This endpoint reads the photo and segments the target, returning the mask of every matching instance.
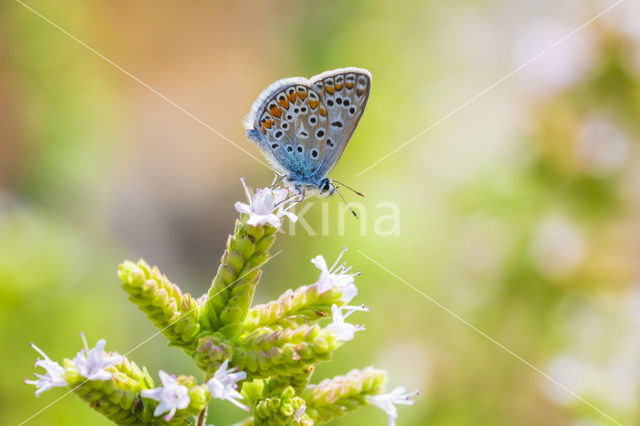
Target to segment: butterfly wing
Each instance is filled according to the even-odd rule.
[[[325,72],[310,78],[311,88],[318,93],[326,108],[328,115],[328,136],[325,143],[326,147],[315,177],[317,181],[325,177],[334,167],[344,151],[364,112],[369,97],[371,86],[371,74],[365,69],[350,67]]]
[[[297,77],[277,81],[264,90],[253,104],[251,111],[245,122],[247,137],[255,142],[263,151],[273,167],[280,173],[289,177],[294,181],[313,183],[310,179],[317,174],[327,145],[329,120],[326,107],[321,98],[320,94],[311,88],[307,79]]]
[[[248,138],[254,141],[263,151],[267,159],[277,172],[287,176],[293,181],[310,184],[316,184],[327,175],[340,158],[364,111],[369,95],[371,84],[371,75],[367,70],[356,68],[344,68],[325,72],[314,77],[310,80],[300,77],[282,79],[272,84],[261,93],[254,103],[245,123]]]

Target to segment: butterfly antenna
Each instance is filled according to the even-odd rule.
[[[332,179],[332,181],[341,185],[350,190],[356,194],[362,197],[365,197],[365,194],[358,191],[334,179]]]
[[[357,214],[349,204],[340,192],[337,187],[334,186],[334,189],[338,194],[341,198],[345,204],[349,209],[356,219],[359,219],[359,217]]]

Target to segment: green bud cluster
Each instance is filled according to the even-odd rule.
[[[343,306],[341,288],[335,287],[322,293],[318,293],[318,285],[301,286],[294,291],[288,290],[276,300],[268,303],[256,306],[249,311],[244,323],[244,329],[253,329],[266,326],[293,327],[304,323],[309,324],[330,316],[332,305]]]
[[[169,339],[170,345],[180,347],[189,352],[193,351],[197,342],[196,337],[201,330],[200,317],[202,316],[203,306],[189,294],[183,294],[179,286],[170,282],[156,267],[150,267],[144,260],[140,260],[137,264],[126,260],[119,268],[118,274],[122,282],[122,287],[129,295],[129,299],[142,310],[157,328]]]
[[[153,389],[156,385],[145,367],[141,368],[131,361],[125,358],[121,362],[105,369],[111,373],[111,380],[88,380],[79,374],[73,361],[68,359],[64,359],[64,377],[72,391],[96,410],[115,423],[124,425],[143,424],[151,425],[170,424],[183,424],[188,417],[196,415],[206,407],[210,400],[211,396],[206,386],[198,384],[197,379],[191,376],[178,376],[177,381],[189,389],[190,406],[176,412],[171,421],[167,422],[161,417],[155,417],[153,414],[158,402],[141,396],[141,391],[147,389]]]
[[[386,375],[384,371],[369,367],[362,370],[354,369],[344,376],[340,376],[320,382],[317,386],[308,387],[302,395],[307,404],[307,415],[317,424],[324,423],[344,415],[348,412],[368,404],[367,396],[383,393],[383,388],[386,381]]]

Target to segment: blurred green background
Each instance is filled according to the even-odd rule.
[[[391,384],[421,389],[416,407],[399,409],[401,425],[596,425],[613,423],[358,253],[358,249],[623,424],[640,424],[640,295],[638,256],[640,249],[640,7],[631,0],[622,3],[569,37],[565,37],[615,1],[365,1],[193,2],[141,1],[83,2],[30,0],[28,5],[253,154],[261,155],[244,137],[241,121],[262,89],[276,79],[347,66],[365,67],[373,73],[373,87],[367,112],[332,176],[367,193],[360,202],[364,216],[354,221],[338,199],[316,200],[304,217],[316,235],[296,226],[296,236],[283,234],[274,247],[284,252],[266,266],[256,302],[268,301],[288,288],[315,282],[318,272],[308,260],[319,253],[332,260],[344,245],[350,247],[345,260],[361,271],[359,299],[372,309],[354,319],[368,327],[316,370],[315,381],[371,364],[389,371]],[[36,354],[28,345],[32,340],[55,360],[73,356],[82,344],[77,333],[85,331],[91,343],[106,337],[108,349],[126,352],[156,331],[125,297],[115,273],[119,261],[143,257],[196,296],[206,292],[236,215],[232,203],[243,198],[239,178],[245,176],[252,186],[265,186],[273,179],[269,170],[15,1],[0,3],[0,335],[1,342],[0,424],[19,424],[59,398],[64,392],[56,389],[36,398],[22,380],[32,374]],[[154,371],[199,374],[189,359],[158,336],[130,354],[130,358]],[[108,424],[75,396],[67,396],[28,421],[29,425]],[[390,236],[375,231],[375,219],[390,212],[378,204],[394,202],[400,214],[399,233]],[[372,407],[357,411],[336,424],[386,424],[385,414]],[[242,419],[242,413],[228,404],[214,404],[208,422],[223,425]],[[364,174],[359,172],[436,122],[436,126]]]

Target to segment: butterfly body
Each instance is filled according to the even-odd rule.
[[[371,86],[371,74],[366,70],[352,67],[328,71],[308,79],[300,77],[282,79],[270,85],[257,98],[245,122],[248,137],[261,149],[274,169],[285,178],[285,182],[303,192],[308,191],[322,195],[331,195],[336,187],[327,176],[342,155],[365,109]]]

